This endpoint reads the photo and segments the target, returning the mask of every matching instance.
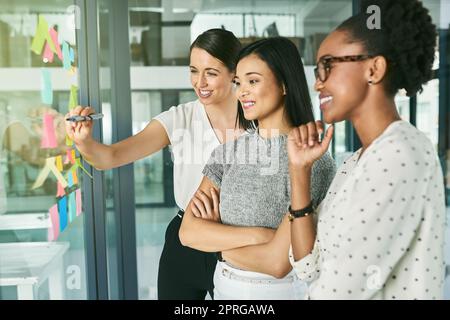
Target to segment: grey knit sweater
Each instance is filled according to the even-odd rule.
[[[211,180],[220,190],[220,212],[222,223],[237,226],[256,226],[274,228],[278,227],[290,204],[290,183],[288,167],[287,142],[287,135],[282,135],[267,139],[261,137],[257,132],[243,134],[237,140],[218,146],[213,152],[202,173]],[[319,204],[324,197],[334,177],[336,169],[334,161],[327,152],[322,158],[316,161],[312,169],[311,186],[311,196],[315,205]]]

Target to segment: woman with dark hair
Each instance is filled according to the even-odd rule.
[[[323,41],[318,52],[315,89],[319,92],[324,121],[330,123],[347,120],[352,122],[363,146],[342,164],[325,199],[317,209],[318,219],[317,229],[311,215],[310,196],[305,190],[309,188],[312,167],[327,149],[334,129],[329,128],[322,142],[318,138],[324,130],[322,124],[310,122],[293,130],[288,141],[289,164],[292,188],[291,207],[299,212],[291,223],[292,250],[290,260],[299,277],[310,282],[308,295],[310,299],[440,299],[443,295],[444,267],[443,250],[444,240],[445,210],[442,169],[432,144],[426,136],[408,122],[401,120],[393,98],[399,89],[404,89],[409,96],[414,96],[431,77],[436,39],[436,29],[427,10],[417,0],[371,0],[367,5],[377,5],[381,13],[381,29],[369,30],[366,26],[368,16],[365,5],[361,13],[345,21]]]
[[[239,55],[235,80],[241,124],[249,131],[237,139],[216,148],[203,171],[204,177],[197,192],[186,212],[180,230],[180,240],[184,245],[207,252],[220,252],[214,276],[214,299],[293,299],[300,297],[303,285],[294,274],[288,260],[288,251],[290,242],[289,227],[286,216],[289,204],[290,190],[286,144],[287,135],[292,128],[313,120],[312,107],[301,58],[294,44],[286,38],[270,38],[258,41],[244,48]],[[322,200],[334,175],[334,162],[327,153],[316,164],[313,169],[311,189],[312,197],[317,205]],[[276,230],[272,239],[263,244],[244,245],[232,237],[234,231],[247,227],[261,227]]]
[[[170,223],[165,234],[165,242],[159,265],[158,280],[158,299],[204,299],[207,293],[213,294],[213,274],[216,262],[215,255],[188,248],[181,245],[178,236],[178,231],[184,211],[202,178],[202,170],[212,150],[216,147],[242,133],[243,129],[239,124],[237,112],[237,101],[234,95],[232,81],[234,77],[237,56],[241,47],[240,42],[231,32],[220,29],[211,29],[198,36],[190,47],[190,65],[191,83],[199,99],[175,106],[157,116],[138,134],[109,146],[100,143],[92,139],[92,121],[67,124],[66,130],[83,156],[91,165],[100,170],[110,169],[130,163],[150,155],[169,145],[173,153],[174,169],[174,188],[175,200],[180,210]],[[240,240],[242,245],[263,242],[270,238],[272,234],[262,228],[250,228],[246,230],[237,230],[234,236]],[[93,108],[79,106],[70,112],[69,116],[94,114]]]

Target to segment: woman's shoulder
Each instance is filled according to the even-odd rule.
[[[395,122],[389,126],[381,136],[375,141],[372,149],[369,153],[369,158],[377,157],[377,159],[390,160],[397,162],[402,161],[410,162],[411,160],[420,161],[430,161],[435,158],[436,152],[432,143],[428,137],[421,131],[407,121],[400,120]]]
[[[201,113],[201,108],[204,106],[197,100],[189,102],[170,107],[168,110],[161,113],[154,117],[154,119],[158,120],[164,124],[168,127],[174,129],[188,129],[192,127],[196,121],[203,121]]]
[[[170,107],[166,112],[170,112],[180,116],[184,116],[184,117],[188,118],[198,111],[197,109],[200,107],[204,107],[203,106],[198,99],[196,100],[179,104],[175,106]]]

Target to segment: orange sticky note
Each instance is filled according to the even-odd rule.
[[[49,214],[51,225],[48,230],[48,241],[53,241],[57,240],[58,237],[60,232],[59,227],[60,229],[59,216],[57,206],[57,204],[56,204],[49,209]]]
[[[73,183],[76,184],[78,184],[78,181],[77,172],[76,168],[72,170]]]
[[[57,146],[54,125],[53,121],[53,117],[51,114],[45,113],[43,117],[43,134],[41,142],[41,148],[56,148]]]

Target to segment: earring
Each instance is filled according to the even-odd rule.
[[[370,79],[368,82],[369,85],[372,85],[373,83],[374,82]]]

